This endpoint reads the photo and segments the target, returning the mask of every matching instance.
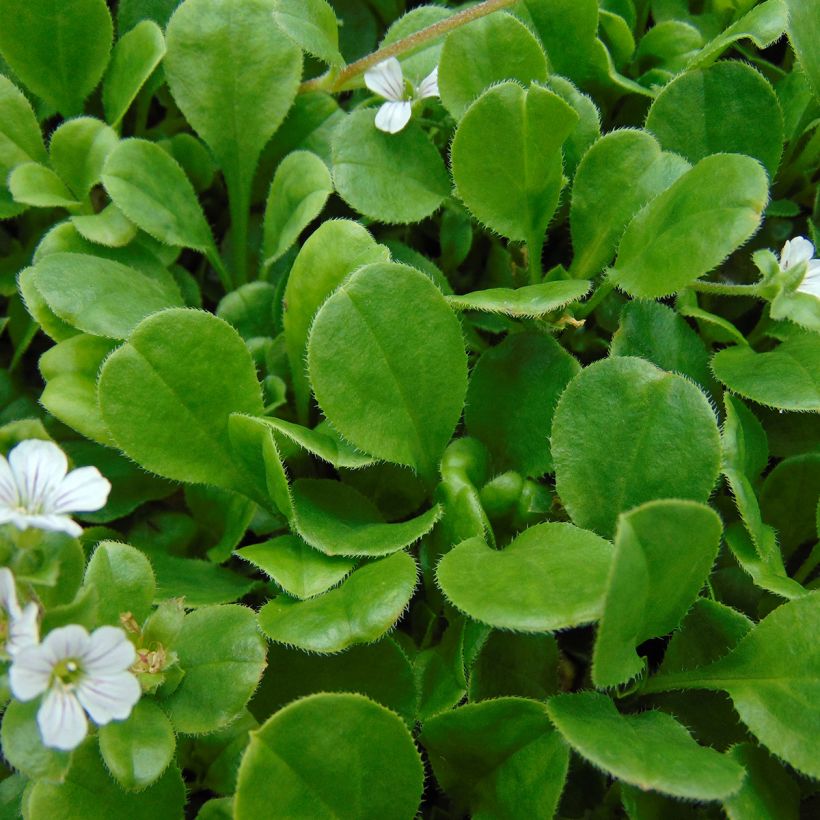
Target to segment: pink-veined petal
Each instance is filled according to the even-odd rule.
[[[35,645],[18,650],[9,671],[9,679],[11,691],[15,698],[22,701],[29,701],[43,693],[48,687],[54,664],[44,655],[42,645]]]
[[[364,79],[368,89],[387,100],[397,102],[402,101],[405,96],[405,89],[403,73],[400,63],[394,56],[369,69],[365,74]]]
[[[136,651],[124,632],[121,628],[110,626],[103,626],[98,628],[91,634],[88,646],[81,660],[84,673],[90,676],[116,674],[129,668],[137,659]]]
[[[385,102],[379,109],[375,118],[375,125],[380,130],[392,134],[400,132],[407,124],[410,119],[412,111],[412,106],[410,102]]]
[[[417,98],[421,99],[439,96],[438,77],[438,66],[436,66],[431,73],[424,78],[419,85],[416,91]]]
[[[22,650],[28,647],[36,646],[39,642],[39,627],[38,623],[39,611],[37,604],[30,601],[23,609],[19,616],[12,619],[9,625],[9,633],[6,643],[6,653],[13,658]]]
[[[60,484],[65,477],[68,469],[67,457],[54,442],[32,439],[21,442],[11,450],[8,460],[17,485],[21,505],[29,509],[47,509]]]
[[[99,471],[96,467],[88,466],[73,470],[62,481],[58,489],[49,512],[56,514],[75,512],[92,512],[100,509],[105,506],[111,489],[111,484]]]
[[[55,685],[45,696],[37,714],[37,721],[44,745],[66,751],[76,748],[83,740],[87,733],[87,721],[79,702],[73,693],[64,689],[61,685]]]
[[[117,674],[86,677],[82,680],[76,690],[77,698],[97,725],[104,725],[112,720],[121,720],[128,717],[141,695],[141,687],[136,677],[128,672],[121,672]]]
[[[0,456],[0,504],[11,507],[15,507],[19,505],[19,498],[17,486],[14,475],[8,462],[5,457]]]
[[[0,569],[0,605],[8,614],[11,621],[20,617],[21,611],[18,601],[16,589],[16,583],[13,573],[5,566]]]

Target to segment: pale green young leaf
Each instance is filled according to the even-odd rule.
[[[130,612],[140,625],[151,611],[156,591],[156,583],[150,562],[142,552],[129,545],[110,541],[103,541],[98,544],[86,568],[84,585],[95,587],[99,594],[98,611],[101,623],[121,626],[120,615]]]
[[[20,271],[17,277],[17,285],[26,310],[47,336],[58,342],[66,340],[78,334],[78,331],[58,317],[49,307],[36,284],[34,267],[30,266]]]
[[[294,526],[299,535],[311,546],[329,556],[380,556],[389,554],[413,544],[430,531],[443,513],[439,504],[412,519],[399,523],[386,523],[377,507],[365,496],[352,487],[341,482],[324,479],[299,479],[293,483]]]
[[[306,52],[333,66],[339,66],[345,63],[339,51],[338,19],[331,5],[325,0],[275,0],[274,9],[274,18],[282,30],[298,45]]]
[[[686,729],[671,716],[658,711],[649,711],[634,715],[620,715],[611,699],[603,694],[584,692],[554,696],[547,704],[547,710],[553,722],[572,748],[587,760],[628,784],[689,800],[716,800],[725,798],[737,792],[743,783],[745,773],[744,768],[728,756],[697,744]]]
[[[517,318],[536,318],[552,312],[581,299],[589,291],[590,282],[586,280],[566,280],[548,282],[516,288],[493,288],[455,295],[447,295],[446,300],[454,309],[462,311],[471,310],[493,313],[500,313]]]
[[[0,30],[0,53],[26,87],[50,104],[66,118],[81,113],[84,101],[100,80],[107,64],[113,36],[113,25],[105,0],[28,0],[23,7],[17,0],[1,0],[0,17],[4,22]]]
[[[340,556],[328,556],[305,543],[302,539],[294,535],[283,535],[261,543],[243,547],[234,553],[259,568],[270,577],[290,596],[303,600],[314,597],[336,586],[354,569],[357,560]]]
[[[578,115],[579,120],[565,141],[563,147],[565,175],[572,179],[581,160],[588,150],[601,136],[601,113],[591,97],[579,91],[573,83],[563,77],[553,75],[548,78],[546,85],[572,107]]]
[[[161,703],[177,731],[187,734],[200,734],[214,731],[236,718],[247,703],[257,686],[265,665],[265,646],[257,627],[256,615],[251,609],[236,604],[201,608],[188,614],[171,649],[177,653],[179,663],[185,674],[177,689]]]
[[[146,469],[174,480],[211,484],[247,494],[252,480],[237,462],[231,447],[227,424],[232,413],[262,414],[261,392],[251,355],[241,338],[226,322],[203,312],[183,309],[161,311],[141,322],[123,346],[108,358],[100,374],[100,404],[104,420],[120,448]]]
[[[80,117],[65,122],[56,129],[51,137],[49,145],[50,160],[52,167],[77,198],[81,200],[87,197],[92,187],[100,181],[103,167],[107,158],[119,141],[116,132],[100,120],[90,117]]]
[[[80,204],[57,174],[46,166],[33,162],[27,162],[15,166],[8,178],[8,186],[12,196],[16,202],[41,208],[51,208],[56,207],[71,208]]]
[[[357,644],[370,643],[378,639],[391,629],[407,606],[417,582],[417,567],[415,561],[406,552],[400,551],[386,558],[379,559],[356,570],[338,587],[306,601],[298,601],[283,595],[273,599],[259,611],[259,626],[268,637],[277,642],[297,647],[305,651],[325,653],[335,653]]]
[[[0,73],[0,186],[5,187],[8,174],[15,166],[27,162],[45,163],[47,157],[39,125],[28,99],[8,78]]]
[[[704,393],[683,377],[662,371],[643,359],[619,357],[593,363],[572,380],[558,403],[553,422],[551,442],[556,471],[556,486],[560,497],[575,523],[609,536],[614,532],[618,514],[645,502],[662,498],[675,498],[706,502],[714,487],[720,466],[720,438],[714,413]]]
[[[307,376],[305,363],[309,331],[315,315],[322,304],[350,273],[365,264],[389,261],[390,255],[386,248],[376,243],[368,231],[357,223],[349,220],[330,220],[323,223],[304,243],[292,267],[285,292],[283,320],[285,342],[292,375],[296,408],[302,422],[307,422],[311,389]]]
[[[616,686],[627,682],[642,670],[644,661],[637,654],[636,647],[650,638],[663,636],[676,628],[696,598],[710,571],[718,552],[722,530],[720,519],[708,506],[690,501],[662,500],[647,503],[619,516],[615,539],[615,550],[593,656],[592,681],[599,688]]]
[[[687,71],[665,86],[650,108],[646,121],[646,128],[655,135],[663,148],[676,153],[695,163],[709,155],[722,152],[744,154],[759,160],[773,179],[777,171],[784,142],[782,113],[772,86],[760,73],[747,64],[737,61],[721,61],[707,68]]]
[[[751,157],[735,154],[716,154],[702,159],[644,207],[630,222],[621,239],[612,277],[616,284],[631,296],[641,298],[657,298],[675,293],[709,272],[752,236],[759,226],[768,197],[768,181],[764,168]]]
[[[554,816],[567,774],[570,751],[553,727],[543,704],[520,698],[501,698],[483,703],[465,705],[424,722],[420,741],[427,750],[437,781],[461,811],[467,811],[471,817],[484,820],[500,816],[512,820]]]
[[[514,80],[526,86],[533,82],[545,83],[548,75],[547,60],[539,43],[527,27],[511,14],[504,12],[482,17],[451,32],[444,42],[440,57],[438,78],[442,102],[455,119],[460,119],[470,104],[489,87],[501,81]]]
[[[145,19],[121,36],[114,47],[103,84],[102,97],[106,119],[114,127],[118,126],[139,92],[161,61],[165,53],[165,41],[160,27],[151,20]]]
[[[574,254],[571,270],[576,277],[594,276],[610,263],[623,233],[632,218],[652,199],[667,188],[690,167],[685,160],[671,153],[662,151],[656,140],[649,134],[641,130],[623,129],[606,134],[594,144],[580,162],[573,185],[570,212],[570,224]]]
[[[340,196],[354,209],[368,218],[390,224],[407,224],[421,221],[436,211],[450,192],[450,180],[440,154],[427,135],[416,123],[411,122],[397,134],[389,134],[377,129],[374,122],[375,114],[372,110],[360,110],[348,115],[335,129],[332,146],[334,185]]]
[[[449,601],[472,618],[493,627],[524,632],[548,632],[589,623],[598,619],[602,610],[607,579],[612,561],[612,546],[594,533],[564,523],[546,523],[529,528],[503,550],[493,550],[480,538],[471,538],[457,545],[441,559],[436,570],[436,580]]]
[[[356,447],[375,456],[415,468],[423,477],[432,477],[461,414],[467,385],[466,358],[460,324],[437,288],[425,275],[404,265],[385,263],[368,265],[351,275],[322,306],[312,326],[307,354],[310,377],[319,406],[335,429]],[[409,325],[405,318],[411,313],[416,321]],[[407,350],[414,350],[412,358],[406,355]]]
[[[283,816],[315,818],[319,820],[383,820],[388,817],[409,818],[415,816],[423,791],[424,772],[421,760],[410,733],[397,715],[361,695],[321,693],[299,700],[276,712],[258,731],[252,732],[249,746],[241,764],[235,803],[235,817],[239,820],[253,820],[270,812],[272,804]]]
[[[322,160],[314,154],[306,151],[297,151],[288,155],[278,166],[269,191],[264,216],[263,266],[268,267],[283,255],[296,241],[301,233],[321,212],[333,188],[330,173]]]
[[[515,470],[525,475],[536,477],[552,469],[549,435],[556,403],[569,382],[580,370],[579,363],[550,336],[531,333],[511,334],[498,345],[484,352],[472,370],[466,401],[465,424],[467,431],[485,444],[492,455],[496,471]],[[551,287],[547,284],[532,287]]]
[[[154,701],[144,698],[136,705],[127,719],[123,721],[112,721],[99,729],[100,752],[106,767],[120,785],[127,790],[141,790],[155,782],[170,764],[177,746],[173,728],[167,716]]]
[[[561,146],[578,121],[578,114],[556,94],[535,84],[526,89],[514,82],[505,82],[488,89],[472,104],[459,123],[452,145],[451,162],[458,195],[479,221],[510,239],[521,241],[540,241],[555,211],[563,182]]]
[[[114,203],[109,203],[100,213],[89,215],[75,215],[70,218],[71,222],[79,234],[89,242],[110,247],[123,247],[129,244],[136,236],[138,232],[137,226],[127,218]]]

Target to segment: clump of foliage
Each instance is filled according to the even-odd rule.
[[[472,4],[356,0],[0,0],[0,288],[4,301],[0,402],[0,636],[2,640],[2,816],[32,818],[443,818],[722,817],[744,820],[818,815],[820,766],[820,424],[820,198],[820,5],[814,0],[495,0]]]

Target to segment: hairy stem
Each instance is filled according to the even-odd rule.
[[[717,295],[730,296],[755,296],[759,295],[759,286],[756,284],[752,285],[717,283],[719,282],[697,281],[688,287],[697,292]]]
[[[330,72],[302,83],[300,93],[315,91],[323,91],[334,93],[349,89],[354,80],[370,68],[391,57],[414,50],[426,42],[437,38],[451,31],[498,10],[513,6],[518,0],[483,0],[485,1],[466,9],[382,48],[352,63],[336,73]]]

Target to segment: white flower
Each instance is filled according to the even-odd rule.
[[[17,699],[27,702],[45,693],[37,714],[37,721],[44,745],[63,750],[71,750],[80,744],[87,734],[87,722],[83,709],[98,726],[127,718],[140,697],[141,687],[136,677],[128,670],[136,659],[136,652],[123,630],[112,626],[100,627],[90,634],[80,625],[70,625],[52,630],[40,644],[18,650],[9,673],[11,691]]]
[[[38,609],[36,602],[29,602],[22,610],[18,602],[15,579],[11,571],[3,566],[0,570],[0,606],[3,610],[0,614],[0,647],[8,656],[13,658],[20,650],[26,647],[35,645],[39,642]]]
[[[54,442],[32,439],[20,443],[11,450],[7,460],[0,455],[0,524],[11,523],[22,531],[30,527],[54,531],[61,531],[76,537],[82,534],[82,529],[66,513],[95,511],[105,506],[111,486],[95,467],[82,467],[69,472],[67,458]]]
[[[786,241],[781,251],[779,263],[782,271],[786,271],[802,263],[807,261],[807,270],[796,291],[807,293],[820,299],[820,259],[814,259],[814,245],[804,237],[800,236]]]
[[[367,88],[387,100],[380,108],[375,119],[376,127],[388,133],[395,134],[402,130],[410,120],[413,102],[421,99],[439,96],[438,81],[438,66],[422,80],[418,87],[408,92],[400,63],[395,57],[391,57],[366,72],[364,78]]]

